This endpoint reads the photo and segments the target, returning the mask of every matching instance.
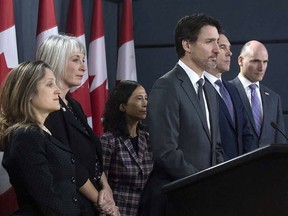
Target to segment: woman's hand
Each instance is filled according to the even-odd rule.
[[[100,191],[99,192],[98,200],[97,205],[98,209],[101,213],[110,214],[115,211],[115,207],[116,207],[110,187],[108,188],[104,188]],[[118,207],[117,208],[118,210]]]

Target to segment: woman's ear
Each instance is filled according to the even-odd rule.
[[[124,104],[120,104],[119,109],[121,112],[125,112],[126,110]]]

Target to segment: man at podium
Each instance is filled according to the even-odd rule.
[[[143,195],[143,203],[148,203],[144,208],[146,215],[153,216],[171,215],[167,210],[167,197],[161,193],[162,186],[173,181],[187,176],[217,164],[223,161],[222,150],[220,142],[218,115],[219,110],[217,93],[209,82],[205,82],[203,71],[216,67],[216,59],[219,49],[217,43],[221,29],[220,23],[213,18],[204,14],[196,14],[184,17],[178,22],[175,32],[175,42],[176,50],[179,60],[175,67],[169,72],[156,81],[149,96],[148,109],[148,125],[150,133],[153,155],[155,163],[153,172]]]

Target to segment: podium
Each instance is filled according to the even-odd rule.
[[[174,212],[176,216],[240,216],[288,216],[288,145],[284,144],[272,144],[243,155],[231,160],[176,181],[163,186],[162,191],[167,194],[169,206],[169,212]]]

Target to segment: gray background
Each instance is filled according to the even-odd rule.
[[[206,13],[216,18],[221,22],[232,45],[232,50],[233,54],[232,59],[231,71],[224,75],[224,79],[230,80],[238,74],[237,58],[242,45],[249,40],[254,39],[261,41],[266,45],[269,53],[269,63],[263,83],[281,95],[283,108],[285,114],[286,128],[288,128],[288,99],[286,94],[288,89],[288,29],[287,25],[288,21],[288,4],[287,0],[279,0],[275,1],[267,0],[242,0],[237,1],[229,0],[221,0],[217,1],[205,0],[133,0],[134,36],[136,59],[138,81],[143,84],[148,93],[156,79],[172,68],[175,64],[177,59],[173,45],[174,35],[174,29],[177,22],[182,16],[201,12]],[[35,54],[35,43],[39,0],[14,0],[15,20],[17,39],[19,62],[33,58]],[[122,1],[112,0],[102,1],[103,8],[109,87],[113,89],[116,76],[118,26],[121,13]],[[68,12],[69,0],[54,0],[55,8],[59,32],[65,32]],[[82,0],[82,5],[84,17],[87,48],[89,43],[92,13],[94,0]]]

